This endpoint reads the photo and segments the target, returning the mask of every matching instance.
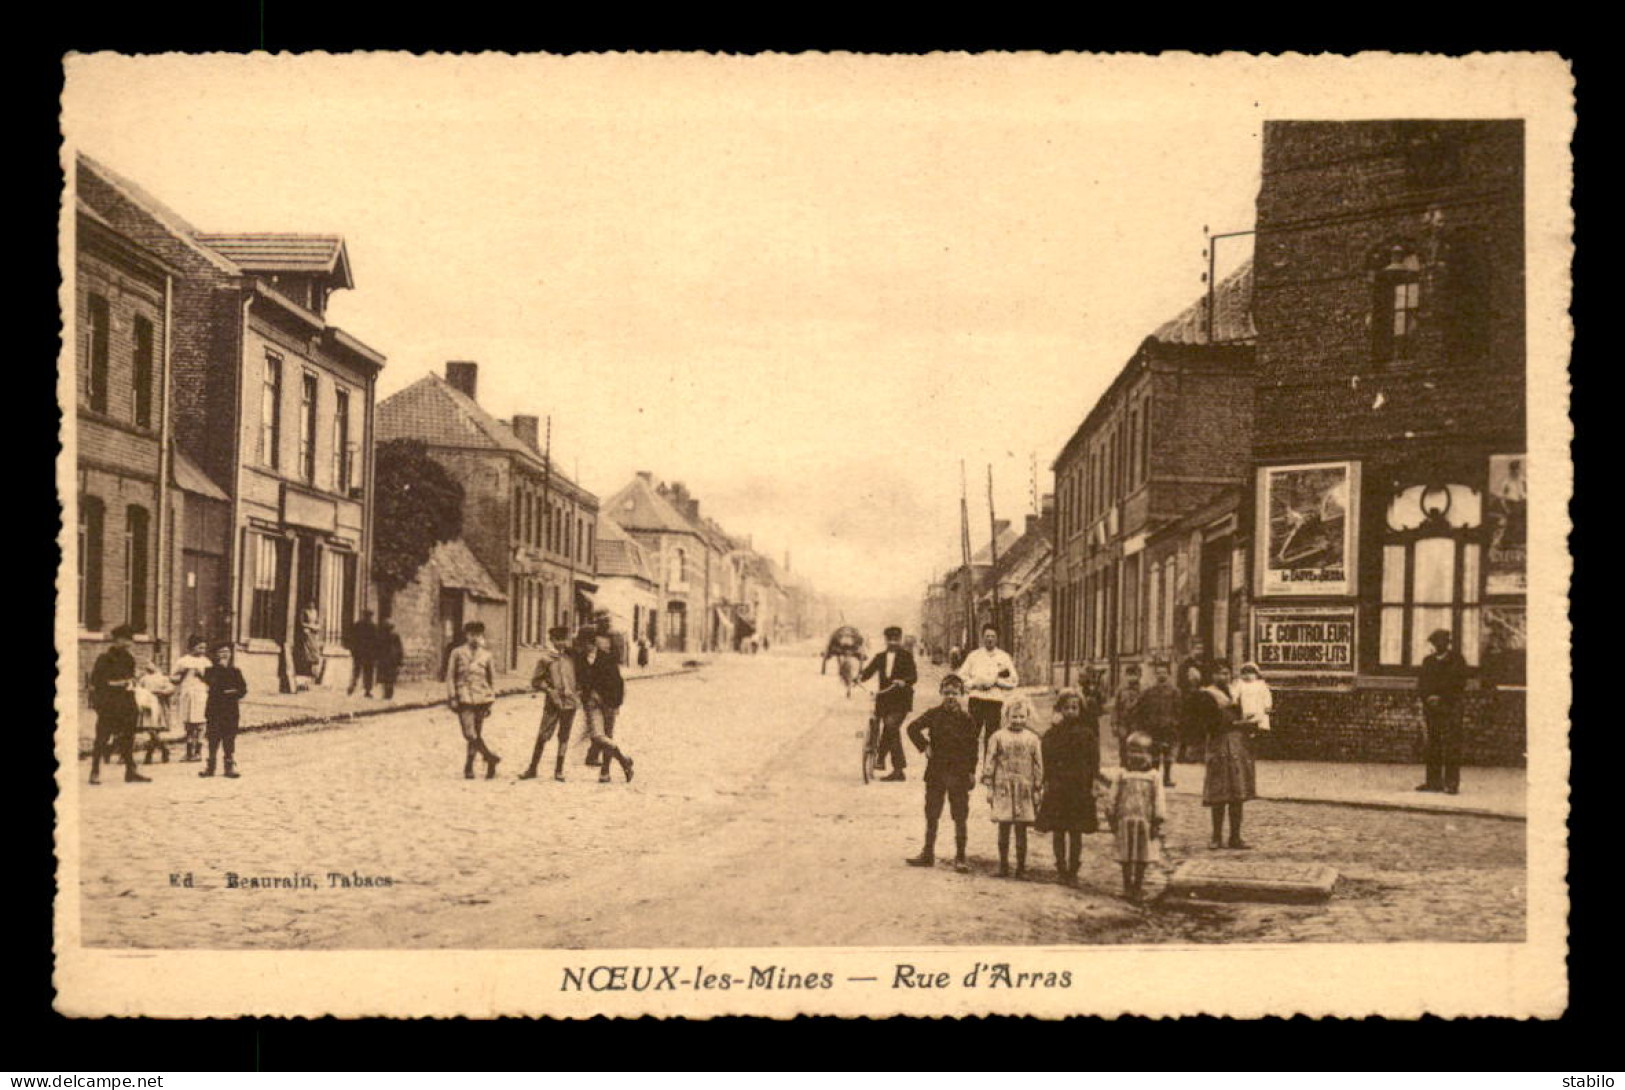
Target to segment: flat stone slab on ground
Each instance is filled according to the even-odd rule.
[[[1180,864],[1169,881],[1167,891],[1170,896],[1222,900],[1273,901],[1321,900],[1329,897],[1338,877],[1337,871],[1328,865],[1234,860],[1194,860]]]

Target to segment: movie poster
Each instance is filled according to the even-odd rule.
[[[1486,515],[1487,543],[1485,592],[1491,595],[1522,594],[1527,592],[1526,555],[1527,497],[1526,459],[1524,455],[1499,455],[1490,457]]]
[[[1260,470],[1259,520],[1265,529],[1260,538],[1260,594],[1266,596],[1353,595],[1355,588],[1353,568],[1355,552],[1353,497],[1357,494],[1357,466],[1349,461],[1298,466],[1268,467]]]

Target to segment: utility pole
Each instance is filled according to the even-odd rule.
[[[965,588],[966,610],[965,621],[966,629],[961,647],[968,653],[974,642],[975,616],[973,573],[971,561],[970,535],[968,517],[968,498],[965,463],[961,460],[961,533],[962,567],[965,577]]]
[[[990,573],[992,577],[991,596],[991,621],[996,627],[1000,627],[1000,617],[998,587],[998,531],[994,503],[992,468],[990,462],[987,467],[987,482],[990,525],[990,556],[991,562]],[[1001,627],[999,634],[1002,642],[1004,635]]]

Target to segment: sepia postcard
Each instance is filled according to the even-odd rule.
[[[1027,54],[95,55],[63,59],[61,280],[55,978],[57,1010],[71,1016],[979,1016],[1561,1016],[1567,1001],[1572,72],[1553,54],[1295,56]]]

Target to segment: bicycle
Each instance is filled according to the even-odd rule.
[[[880,696],[899,686],[895,683],[886,689],[872,694],[874,700],[866,729],[861,735],[864,741],[862,753],[862,779],[865,786],[875,778],[880,756],[880,746],[882,738],[882,722],[878,712],[874,710]],[[866,693],[870,690],[860,684],[858,688],[863,688]]]

